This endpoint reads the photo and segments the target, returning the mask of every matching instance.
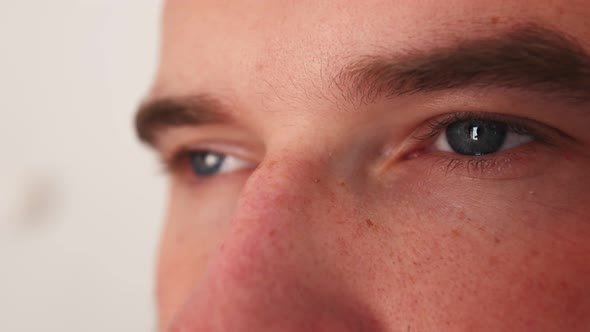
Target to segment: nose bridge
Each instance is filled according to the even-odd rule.
[[[250,177],[244,186],[228,231],[218,253],[213,259],[203,281],[197,288],[181,314],[180,326],[190,326],[192,331],[197,325],[204,331],[252,331],[257,329],[262,322],[283,322],[287,319],[294,322],[313,310],[314,282],[311,260],[314,256],[314,246],[310,239],[314,208],[313,197],[318,191],[319,166],[311,160],[298,160],[289,156],[277,156],[262,163]],[[301,330],[304,319],[295,324]]]
[[[220,254],[224,277],[235,278],[238,283],[258,275],[264,277],[288,270],[289,266],[306,265],[295,261],[305,259],[305,232],[312,220],[313,199],[312,195],[314,182],[307,180],[314,170],[310,162],[290,160],[273,159],[261,165],[251,176],[245,185],[241,194]]]

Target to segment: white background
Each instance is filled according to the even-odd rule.
[[[157,61],[158,34],[161,5],[159,0],[60,0],[52,1],[0,0],[0,332],[40,331],[153,331],[155,327],[153,280],[156,244],[164,205],[165,181],[155,157],[135,140],[131,122],[134,109],[149,87]]]

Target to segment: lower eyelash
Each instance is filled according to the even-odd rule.
[[[510,178],[519,176],[520,170],[524,171],[527,170],[526,163],[535,162],[537,148],[535,145],[519,147],[514,151],[497,155],[493,154],[475,157],[471,156],[451,157],[441,155],[437,155],[433,167],[440,167],[445,174],[455,173],[462,174],[467,177],[480,178]]]

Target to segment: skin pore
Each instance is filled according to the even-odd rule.
[[[139,137],[158,151],[170,173],[170,197],[159,257],[157,294],[160,331],[587,331],[590,327],[590,162],[590,24],[590,3],[584,0],[538,1],[186,1],[168,0],[164,12],[161,63],[153,89],[137,115]],[[486,155],[462,155],[448,149],[449,125],[474,118],[506,124],[515,144]],[[225,158],[218,172],[199,176],[193,166],[194,156],[210,151]],[[205,163],[214,163],[216,154],[200,159]]]

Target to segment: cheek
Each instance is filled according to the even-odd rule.
[[[356,273],[357,284],[364,284],[362,292],[370,295],[392,321],[414,320],[418,327],[429,328],[421,317],[429,317],[431,322],[472,330],[480,330],[496,326],[500,329],[527,329],[551,326],[573,330],[589,323],[587,315],[590,311],[590,266],[587,259],[590,253],[588,215],[579,215],[588,202],[568,202],[555,198],[545,197],[546,192],[537,186],[534,199],[522,199],[529,195],[530,183],[515,184],[508,191],[503,187],[472,182],[471,190],[462,182],[455,186],[443,182],[417,186],[414,180],[412,186],[397,185],[401,189],[398,193],[377,194],[369,200],[371,205],[367,210],[377,211],[363,236],[353,235],[346,240],[361,251],[354,255],[364,258],[355,265],[362,273]],[[432,190],[426,188],[445,188],[445,192]],[[550,189],[553,194],[560,193],[555,189]],[[552,202],[543,205],[539,202]]]

